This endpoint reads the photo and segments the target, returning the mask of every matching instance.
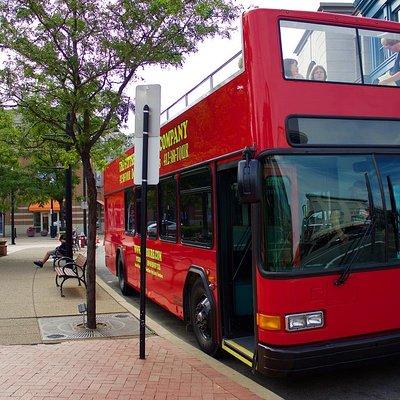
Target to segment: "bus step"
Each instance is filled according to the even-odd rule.
[[[252,362],[254,354],[254,336],[250,336],[246,337],[242,337],[233,339],[223,339],[222,344],[222,348],[229,353],[251,367],[252,367]]]

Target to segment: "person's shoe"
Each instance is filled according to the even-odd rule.
[[[33,262],[37,267],[42,268],[43,266],[43,265],[42,261],[35,261]]]

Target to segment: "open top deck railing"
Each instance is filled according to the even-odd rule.
[[[161,113],[161,124],[164,124],[184,110],[222,85],[242,71],[243,67],[242,55],[242,51],[239,51],[222,65],[177,100]]]

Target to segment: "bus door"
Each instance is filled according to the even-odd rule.
[[[250,213],[250,204],[240,204],[237,185],[237,167],[217,171],[218,221],[219,230],[218,235],[219,244],[218,265],[218,282],[220,298],[223,342],[222,347],[250,365],[253,357],[254,347],[254,323],[252,257],[252,243]]]

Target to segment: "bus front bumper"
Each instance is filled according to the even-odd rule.
[[[282,376],[311,373],[317,371],[324,371],[342,367],[351,367],[359,365],[364,365],[369,362],[373,362],[391,357],[400,357],[400,331],[371,336],[365,336],[351,339],[326,342],[316,344],[302,345],[287,347],[275,347],[262,344],[258,344],[257,349],[257,364],[256,368],[259,372],[269,376]]]

